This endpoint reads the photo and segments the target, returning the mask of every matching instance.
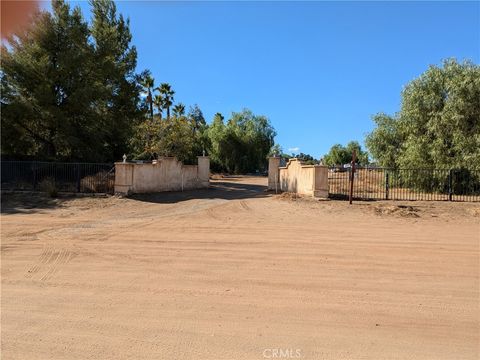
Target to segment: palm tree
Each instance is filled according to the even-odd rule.
[[[173,95],[176,93],[171,89],[171,85],[167,83],[162,83],[158,89],[163,96],[163,106],[167,111],[167,121],[170,117],[170,107],[173,103],[174,97],[173,99]]]
[[[147,94],[147,102],[149,105],[150,114],[152,119],[153,119],[153,100],[152,95],[154,90],[155,92],[154,85],[154,78],[148,73],[141,79],[140,84],[144,90]]]
[[[159,95],[155,95],[153,101],[154,105],[157,107],[159,116],[159,119],[162,120],[162,114],[164,102],[163,104],[163,98]]]
[[[175,115],[179,116],[183,116],[185,113],[185,105],[183,103],[179,103],[173,107],[173,111]]]

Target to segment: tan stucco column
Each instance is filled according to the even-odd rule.
[[[327,199],[329,195],[328,174],[328,167],[326,166],[321,165],[317,165],[315,166],[315,170],[314,177],[315,175],[314,184],[314,197],[323,198]]]
[[[201,183],[201,187],[209,187],[210,166],[210,160],[208,156],[198,156],[198,177]]]
[[[116,162],[115,165],[115,180],[114,189],[115,193],[122,194],[128,194],[132,191],[133,183],[133,178],[134,164],[130,163]]]
[[[268,189],[270,190],[274,190],[278,187],[279,181],[279,169],[281,157],[269,157],[268,178]]]

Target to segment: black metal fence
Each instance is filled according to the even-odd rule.
[[[15,190],[48,191],[51,189],[60,192],[101,193],[113,193],[115,176],[113,164],[99,163],[67,163],[53,162],[31,161],[1,161],[1,186],[2,190]]]
[[[394,200],[438,200],[461,201],[480,201],[480,169],[401,169],[360,167],[355,169],[353,193],[353,198],[367,200],[389,199]],[[349,198],[351,169],[342,167],[330,167],[329,172],[329,193],[332,198]]]

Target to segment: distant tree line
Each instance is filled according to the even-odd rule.
[[[345,146],[338,144],[333,145],[330,150],[323,158],[323,164],[330,166],[338,166],[347,164],[351,164],[353,153],[355,150],[356,158],[356,164],[363,166],[367,165],[369,162],[368,153],[362,149],[361,145],[356,141],[351,141]]]
[[[184,162],[195,162],[198,155],[206,154],[211,156],[213,169],[238,173],[266,169],[267,155],[274,142],[275,131],[266,117],[253,114],[249,109],[234,114],[227,120],[220,114],[216,114],[212,123],[208,125],[198,105],[191,106],[187,114],[184,103],[174,103],[175,92],[169,83],[161,83],[157,86],[149,70],[136,74],[137,52],[132,40],[128,19],[117,13],[113,0],[96,0],[90,2],[92,14],[90,23],[85,20],[79,7],[72,8],[63,0],[53,0],[51,12],[41,11],[36,15],[30,28],[9,38],[7,43],[2,45],[2,60],[0,73],[1,97],[1,150],[2,158],[62,161],[108,162],[121,159],[125,152],[130,159],[150,159],[156,156],[176,156]]]

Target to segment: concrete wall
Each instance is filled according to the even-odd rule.
[[[132,193],[143,193],[169,191],[178,191],[201,188],[207,188],[209,184],[210,161],[208,157],[198,157],[198,165],[185,165],[173,157],[161,157],[156,162],[150,163],[127,163],[119,162],[115,163],[115,193],[129,194]]]
[[[292,192],[304,195],[322,198],[328,198],[328,167],[319,165],[305,165],[297,159],[290,159],[284,168],[279,166],[280,162],[280,158],[269,158],[269,182],[268,186],[270,190],[277,190],[288,192]]]

